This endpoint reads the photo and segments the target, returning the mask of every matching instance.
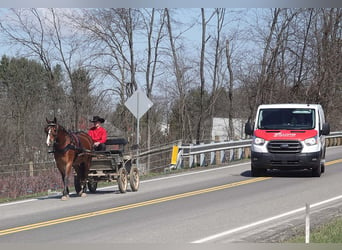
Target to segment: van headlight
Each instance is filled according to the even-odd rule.
[[[304,141],[306,145],[311,146],[315,145],[319,142],[317,142],[317,137],[313,137],[311,138],[305,139]]]
[[[253,143],[256,145],[263,145],[265,142],[266,141],[262,138],[256,137],[254,137],[254,139]]]

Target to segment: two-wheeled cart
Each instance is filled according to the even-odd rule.
[[[119,189],[121,193],[125,193],[127,190],[128,182],[130,183],[131,191],[138,191],[140,181],[138,168],[136,166],[136,161],[131,156],[123,154],[124,150],[124,145],[128,142],[122,138],[113,138],[106,141],[106,151],[99,151],[94,153],[89,171],[87,184],[88,188],[91,193],[95,193],[96,191],[98,182],[102,181],[107,182],[112,182],[117,181]]]

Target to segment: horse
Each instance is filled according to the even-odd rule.
[[[75,189],[77,194],[82,197],[86,197],[86,192],[87,188],[86,184],[92,157],[93,141],[91,137],[85,132],[79,132],[73,133],[69,132],[62,126],[57,123],[57,119],[55,117],[53,121],[46,119],[47,125],[45,128],[45,132],[47,136],[46,143],[48,147],[53,146],[53,152],[56,164],[58,169],[61,174],[64,187],[63,189],[62,200],[69,200],[69,189],[68,187],[70,175],[73,167],[76,173],[75,180]]]

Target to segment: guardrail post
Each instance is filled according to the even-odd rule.
[[[177,157],[176,169],[179,169],[183,167],[183,149],[182,149],[180,150],[179,151]]]
[[[205,166],[205,155],[206,154],[202,153],[200,155],[200,165],[201,167]],[[201,145],[205,144],[203,143],[199,144]]]
[[[189,157],[189,168],[193,168],[195,164],[194,163],[194,157],[195,156],[191,155]]]
[[[230,149],[229,160],[229,161],[233,161],[234,159],[234,149]]]
[[[216,163],[216,151],[213,151],[209,154],[211,154],[210,157],[210,165],[215,165]],[[214,142],[211,143],[214,144]]]
[[[226,161],[226,159],[225,150],[221,150],[220,153],[220,163],[225,163]]]
[[[193,168],[195,165],[195,159],[194,155],[191,154],[191,151],[193,144],[190,144],[189,147],[189,154],[190,152],[189,159],[189,163],[188,167],[191,168]]]
[[[250,158],[250,148],[249,147],[245,147],[244,150],[244,158]]]
[[[238,160],[241,160],[243,157],[243,152],[242,148],[238,148],[237,150],[238,156]]]

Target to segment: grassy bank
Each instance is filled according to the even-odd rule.
[[[342,243],[342,216],[323,225],[321,225],[311,231],[310,236],[310,243]],[[293,238],[288,241],[290,243],[304,243],[305,241],[305,237],[304,233],[301,235],[299,235]]]

